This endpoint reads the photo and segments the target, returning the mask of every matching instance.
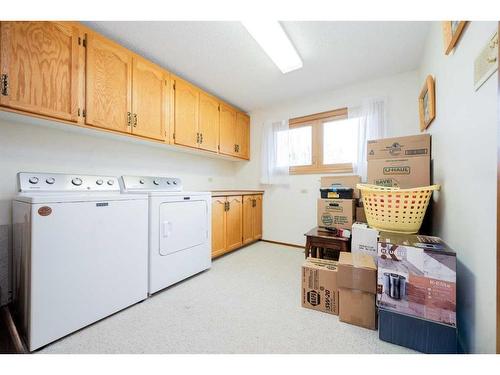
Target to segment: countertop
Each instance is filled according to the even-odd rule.
[[[228,196],[249,195],[253,195],[264,194],[264,190],[221,190],[217,191],[211,191],[212,197]]]

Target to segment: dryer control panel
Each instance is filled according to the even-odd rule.
[[[122,176],[121,179],[122,192],[143,191],[145,192],[150,191],[172,191],[174,192],[183,190],[182,185],[182,181],[178,178],[164,177],[142,176]]]

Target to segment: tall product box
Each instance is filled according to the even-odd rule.
[[[359,189],[356,188],[357,184],[361,182],[361,177],[358,175],[345,175],[343,176],[325,176],[320,179],[321,188],[327,188],[333,185],[341,185],[345,187],[349,187],[354,189],[353,194],[353,198],[357,199],[360,198],[360,194]]]
[[[408,235],[385,232],[380,232],[378,247],[377,300],[379,307],[387,310],[436,322],[454,327],[456,326],[456,254],[438,237],[419,235]]]
[[[368,141],[367,146],[367,183],[372,184],[386,186],[405,188],[410,188],[430,185],[430,155],[431,146],[430,135],[426,134],[412,136],[380,139]]]
[[[302,291],[301,298],[302,306],[308,308],[336,315],[339,313],[339,294],[337,284],[337,261],[312,258],[308,258],[302,266]]]
[[[352,227],[352,235],[351,252],[354,254],[359,253],[371,256],[374,260],[376,264],[377,261],[378,253],[378,230],[371,228],[365,223],[361,223],[355,222]]]
[[[317,222],[318,227],[329,228],[346,229],[350,230],[354,221],[355,211],[355,199],[318,199],[317,214]]]
[[[429,354],[456,354],[458,350],[457,328],[434,322],[397,313],[383,309],[379,309],[378,316],[379,322],[378,326],[379,332],[379,339],[391,343]]]
[[[375,302],[376,296],[376,266],[372,257],[364,254],[354,254],[341,251],[339,259],[338,266],[337,283],[339,290],[340,305],[339,316],[340,321],[371,329],[376,329],[376,306]]]

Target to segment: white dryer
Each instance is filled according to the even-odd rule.
[[[89,176],[41,173],[18,173],[20,192],[13,202],[14,245],[13,268],[13,301],[15,317],[30,351],[34,350],[140,301],[147,298],[148,247],[148,206],[147,195],[121,194],[117,177],[105,176]]]
[[[181,180],[177,178],[128,176],[121,176],[122,193],[148,193],[149,197],[149,294],[154,293],[211,267],[211,192],[183,192]]]

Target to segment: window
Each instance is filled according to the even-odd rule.
[[[347,108],[291,119],[289,123],[290,130],[288,132],[290,173],[294,174],[317,173],[353,173],[353,163],[357,160],[358,148],[358,128],[356,119],[347,119]]]

